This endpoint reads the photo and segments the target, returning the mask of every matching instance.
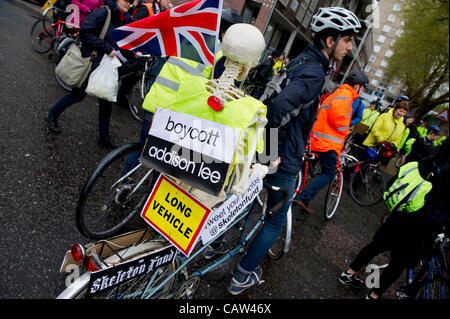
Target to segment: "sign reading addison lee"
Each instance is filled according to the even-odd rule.
[[[175,177],[191,185],[217,196],[223,188],[230,165],[232,163],[241,131],[222,124],[199,118],[170,110],[158,108],[154,114],[151,128],[140,161],[144,164],[148,165],[161,172]]]

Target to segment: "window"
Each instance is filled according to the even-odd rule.
[[[298,2],[297,0],[293,0],[291,3],[290,8],[293,9],[291,10],[295,12],[297,10],[298,6]]]
[[[387,19],[387,21],[392,23],[395,22],[396,18],[397,17],[393,14],[390,14]]]
[[[319,0],[302,0],[304,1],[300,1],[300,5],[296,15],[296,19],[300,22],[305,29],[307,28],[310,23],[314,11],[315,11],[318,1]],[[292,8],[294,12],[295,11],[292,6],[292,2],[291,4],[291,10]],[[298,1],[296,0],[292,0],[296,2]],[[295,5],[298,6],[298,3]]]
[[[375,55],[371,55],[370,59],[369,57],[369,62],[373,63],[376,59],[376,56]]]
[[[401,10],[401,5],[399,4],[395,4],[393,7],[393,11],[398,12]]]
[[[390,44],[390,46],[393,46],[394,45],[396,40],[394,39],[393,39]]]
[[[371,70],[371,67],[368,65],[366,65],[365,69],[364,67],[364,72],[367,73]]]
[[[386,39],[386,37],[382,35],[379,35],[377,39],[377,42],[384,43],[384,42]]]
[[[383,71],[379,69],[377,70],[376,70],[375,74],[376,76],[381,78],[383,75]]]
[[[385,67],[389,66],[388,65],[387,61],[386,60],[382,60],[380,64],[380,66]]]
[[[388,33],[391,29],[392,28],[388,25],[384,25],[383,29],[382,30],[383,32]]]
[[[381,47],[377,45],[374,45],[374,51],[375,53],[379,53],[381,49]]]
[[[376,86],[374,87],[378,86],[379,82],[378,80],[374,79],[371,80],[371,85]]]
[[[289,1],[290,0],[279,0],[280,4],[281,2],[286,8],[287,6],[287,5]]]
[[[388,89],[389,93],[394,93],[396,89],[395,87],[391,86],[389,86]]]
[[[403,31],[404,30],[399,29],[399,31],[398,29],[395,35],[398,37],[400,37],[402,35]]]
[[[393,55],[393,51],[391,50],[387,50],[385,54],[386,57],[391,57]]]

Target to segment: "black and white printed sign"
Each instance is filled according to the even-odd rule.
[[[141,162],[150,166],[161,172],[171,175],[187,183],[214,195],[218,195],[224,185],[228,170],[233,160],[241,131],[222,124],[169,110],[158,108],[154,114],[152,124],[146,144],[141,157]]]
[[[130,280],[146,274],[154,272],[155,270],[173,262],[176,255],[176,247],[170,246],[155,252],[152,252],[139,258],[104,269],[91,273],[87,293],[89,295],[94,295],[118,286]]]

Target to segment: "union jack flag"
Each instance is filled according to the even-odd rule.
[[[112,33],[114,39],[120,48],[128,50],[137,51],[147,54],[152,54],[162,56],[177,56],[193,60],[208,65],[214,65],[215,51],[219,30],[222,6],[222,0],[196,0],[181,5],[174,8],[118,28],[114,29]]]

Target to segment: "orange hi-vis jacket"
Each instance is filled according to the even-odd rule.
[[[352,113],[352,103],[359,95],[349,84],[343,84],[325,99],[319,108],[316,121],[310,134],[311,138],[311,150],[318,152],[326,152],[332,150],[336,152],[339,158],[341,152],[346,138],[349,133],[350,124]]]

